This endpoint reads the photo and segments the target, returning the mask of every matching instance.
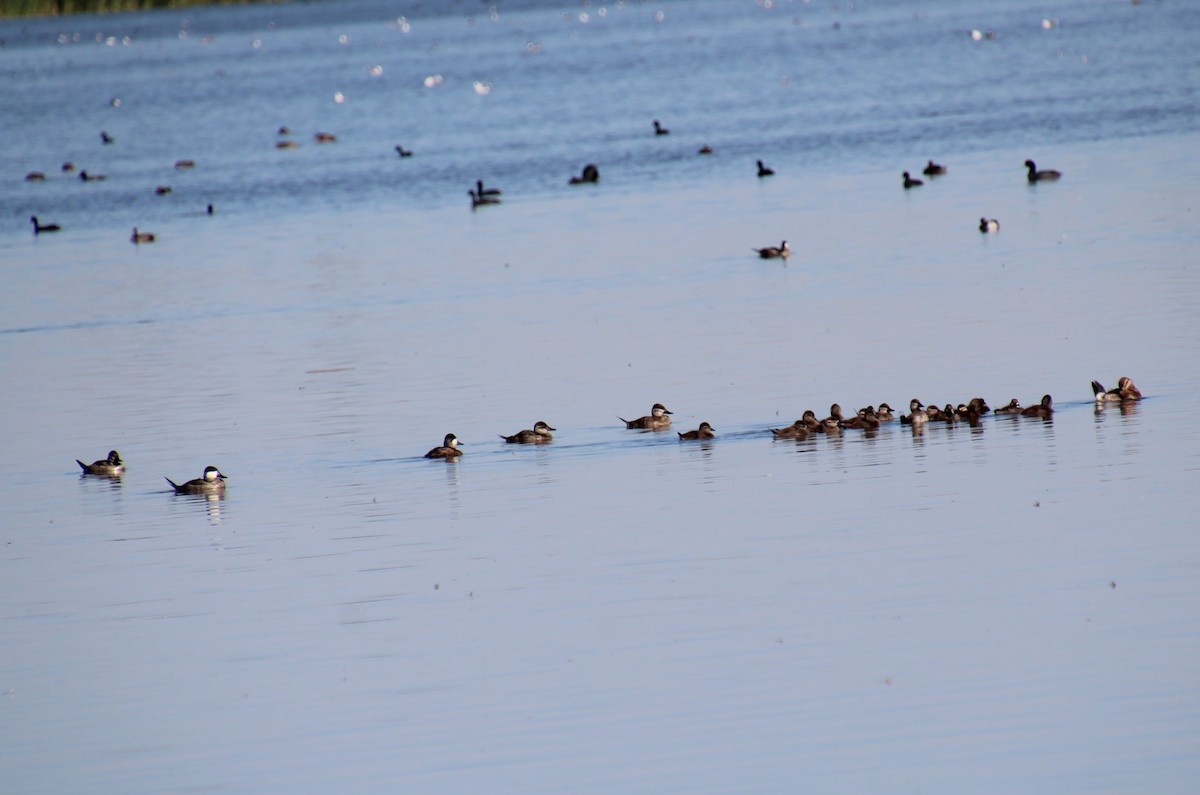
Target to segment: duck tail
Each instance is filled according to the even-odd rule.
[[[181,487],[170,479],[164,476],[164,478],[173,488],[177,493]]]
[[[85,473],[88,469],[88,465],[78,459],[76,459],[76,461]]]
[[[1106,390],[1098,381],[1093,380],[1091,383],[1094,395],[1098,396],[1104,394]]]

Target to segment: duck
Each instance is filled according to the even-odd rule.
[[[908,415],[901,415],[900,422],[905,425],[922,426],[928,422],[929,416],[922,402],[918,398],[913,398],[910,402],[909,406],[910,412]]]
[[[160,185],[155,188],[155,194],[160,196],[170,194],[172,191],[172,187],[164,185]]]
[[[496,205],[501,203],[500,199],[490,196],[481,196],[473,189],[467,192],[471,198],[472,208],[484,205]]]
[[[597,183],[599,179],[599,174],[597,166],[593,164],[589,164],[584,167],[580,176],[572,176],[569,180],[569,184],[575,185],[578,184]]]
[[[114,143],[115,139],[111,135],[105,131],[101,131],[100,136],[101,140],[103,144],[108,145]]]
[[[277,131],[277,135],[282,136],[286,136],[291,134],[290,129],[286,126],[280,126]]]
[[[553,437],[551,432],[557,430],[543,421],[538,420],[534,425],[532,429],[524,429],[512,435],[501,435],[500,437],[508,443],[531,444],[543,444],[552,441]]]
[[[935,422],[946,421],[948,418],[941,408],[935,405],[932,405],[925,407],[926,421]],[[954,412],[951,408],[951,414]]]
[[[106,176],[101,174],[90,174],[85,170],[81,170],[79,173],[80,180],[85,182],[94,181],[102,181],[106,179]]]
[[[762,248],[751,248],[763,259],[782,258],[787,259],[790,254],[790,249],[786,240],[783,240],[779,247],[770,246]]]
[[[37,216],[31,216],[30,220],[33,226],[33,230],[35,235],[43,233],[50,233],[60,231],[60,225],[54,223],[46,224],[41,224]]]
[[[761,178],[774,175],[775,171],[770,168],[765,166],[761,159],[756,161],[757,163],[757,176]]]
[[[874,411],[874,407],[869,406],[858,410],[855,416],[843,421],[843,427],[853,429],[873,430],[879,428],[881,423]]]
[[[125,473],[125,464],[116,450],[110,450],[106,458],[95,461],[91,464],[87,464],[76,458],[77,463],[82,469],[83,474],[107,477],[119,477]]]
[[[618,417],[618,419],[625,423],[627,429],[665,430],[671,426],[671,419],[667,416],[673,413],[660,403],[655,403],[652,407],[650,414],[631,421]]]
[[[1016,398],[1012,398],[1009,403],[1004,406],[995,409],[993,413],[997,415],[1018,415],[1022,413],[1023,409]]]
[[[670,130],[661,126],[661,125],[658,119],[653,120],[653,125],[656,135],[666,135],[670,134]]]
[[[830,407],[830,415],[821,423],[827,427],[831,425],[835,425],[840,428],[844,422],[843,411],[838,403],[833,403]]]
[[[1027,169],[1027,180],[1030,184],[1042,181],[1052,181],[1057,180],[1063,175],[1059,171],[1050,169],[1044,170],[1037,170],[1035,162],[1027,159],[1024,163]]]
[[[195,161],[190,159],[179,159],[174,164],[174,168],[178,170],[184,170],[193,169],[195,166]]]
[[[804,419],[798,419],[791,425],[783,428],[773,429],[769,429],[775,439],[804,439],[809,437],[812,431],[805,423]]]
[[[711,425],[706,421],[700,423],[698,429],[685,432],[678,433],[680,440],[706,440],[714,438],[715,434]]]
[[[414,153],[410,150],[406,149],[401,145],[396,145],[394,148],[397,153],[399,157],[404,158],[412,157]]]
[[[453,459],[463,455],[463,451],[459,449],[460,441],[453,433],[449,433],[444,436],[443,444],[428,451],[423,457],[433,459]]]
[[[974,397],[969,400],[966,407],[968,410],[981,415],[989,413],[991,409],[983,398],[979,397]]]
[[[67,161],[62,164],[61,169],[61,173],[71,173],[75,172],[76,168],[73,162]]]
[[[1048,394],[1043,396],[1039,404],[1027,407],[1021,411],[1021,416],[1032,417],[1049,418],[1053,415],[1052,400],[1051,396]]]
[[[45,181],[46,177],[45,173],[40,171],[31,171],[25,175],[25,181],[31,182],[40,181]]]
[[[1118,381],[1118,386],[1111,390],[1107,390],[1097,381],[1091,381],[1096,403],[1133,401],[1141,399],[1142,395],[1128,376],[1121,376]]]
[[[1000,227],[998,220],[981,217],[979,224],[979,231],[985,234],[998,232]]]
[[[484,197],[493,197],[502,195],[502,190],[495,188],[484,188],[482,180],[477,180],[476,185],[476,191],[479,196]]]
[[[923,174],[929,176],[938,176],[946,174],[947,170],[945,166],[941,164],[938,164],[931,160],[928,160],[927,166],[923,169]]]
[[[297,142],[290,140],[285,140],[283,141],[279,141],[275,143],[275,148],[282,150],[298,148],[299,144]]]
[[[894,410],[888,403],[882,402],[875,411],[876,417],[882,422],[886,422],[893,421],[895,418],[893,414]]]
[[[902,173],[903,179],[903,188],[908,189],[922,185],[924,184],[923,180],[912,178],[909,173],[906,171]]]
[[[713,153],[712,147],[706,144],[700,147],[697,152],[700,155],[708,155]]]
[[[337,141],[336,135],[325,132],[318,132],[314,134],[313,139],[316,143],[328,143]]]
[[[225,490],[225,476],[214,466],[208,466],[204,469],[202,477],[190,480],[182,484],[177,484],[169,478],[163,477],[173,488],[177,494],[223,494]]]
[[[156,241],[156,236],[154,233],[146,232],[141,232],[135,227],[134,227],[131,234],[130,241],[135,244],[150,243]]]

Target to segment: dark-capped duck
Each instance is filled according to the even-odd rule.
[[[107,477],[118,477],[125,473],[125,465],[117,451],[111,449],[105,459],[95,461],[91,464],[87,464],[80,460],[76,459],[84,474]]]
[[[424,457],[431,459],[452,459],[463,455],[463,451],[458,448],[461,443],[453,433],[449,433],[445,435],[442,445],[434,448],[427,452]]]
[[[993,413],[999,415],[1018,415],[1022,413],[1023,409],[1016,398],[1012,398],[1009,403],[1004,406],[996,408]]]
[[[701,423],[698,429],[679,433],[680,440],[706,440],[714,438],[715,434],[711,425],[706,421]]]
[[[913,178],[910,175],[906,170],[902,175],[903,179],[903,186],[905,190],[925,184],[922,180]]]
[[[597,183],[599,179],[599,173],[596,164],[586,164],[580,176],[573,176],[568,180],[571,185],[580,184]]]
[[[981,217],[979,224],[979,231],[985,234],[998,232],[1000,227],[998,220]]]
[[[653,120],[653,125],[656,135],[666,135],[670,134],[670,130],[661,126],[661,125],[658,119]]]
[[[1052,181],[1057,180],[1062,176],[1061,172],[1052,169],[1038,170],[1034,161],[1027,159],[1024,163],[1027,169],[1027,180],[1030,184],[1042,181]]]
[[[44,224],[40,223],[37,216],[31,216],[30,220],[33,226],[33,230],[35,235],[43,233],[50,233],[60,231],[61,227],[57,223]]]
[[[761,178],[774,175],[775,171],[770,168],[765,166],[761,159],[756,161],[757,165],[757,176]]]
[[[135,244],[150,243],[156,241],[156,236],[154,233],[146,232],[140,232],[137,227],[134,227],[131,234],[130,241]]]
[[[1048,394],[1043,396],[1039,404],[1027,407],[1021,412],[1021,416],[1047,418],[1051,417],[1053,413],[1052,400],[1051,396]]]
[[[936,163],[932,160],[928,160],[927,165],[923,170],[923,174],[927,176],[938,176],[946,174],[947,170],[944,165]]]
[[[225,477],[215,466],[208,466],[204,469],[202,477],[188,481],[183,484],[177,484],[169,478],[165,478],[177,493],[184,494],[219,494],[225,492]]]
[[[655,403],[652,407],[650,414],[631,421],[618,417],[618,419],[625,423],[627,429],[639,429],[662,430],[670,427],[671,421],[669,415],[673,413],[660,403]]]
[[[770,246],[762,248],[752,248],[762,259],[782,258],[787,259],[790,254],[790,249],[786,240],[783,240],[779,247]]]
[[[552,441],[553,436],[551,432],[557,430],[543,421],[538,420],[534,425],[532,429],[524,429],[512,435],[500,435],[508,443],[531,444],[543,444]]]

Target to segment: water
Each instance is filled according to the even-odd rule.
[[[1196,109],[1195,4],[775,4],[665,3],[469,6],[318,3],[0,22],[0,164],[8,187],[0,198],[0,364],[8,385],[3,515],[2,771],[12,792],[314,791],[661,792],[1194,792],[1199,778],[1197,522],[1200,441],[1190,414],[1200,375]],[[983,423],[774,443],[766,430],[831,404],[1036,400],[1054,395],[1054,421],[987,417]],[[661,400],[680,431],[711,421],[719,437],[705,445],[620,428]],[[194,478],[210,463],[230,478],[225,500],[173,496],[161,477]],[[1148,399],[1095,411],[1088,382],[1132,375]],[[115,446],[130,465],[120,482],[80,477],[72,459],[95,460]],[[499,439],[543,418],[560,430],[547,447],[511,447]],[[477,178],[505,188],[503,205],[471,211],[465,193]],[[464,459],[449,464],[420,457],[451,430],[467,443]],[[905,193],[898,174],[945,161],[950,174]],[[1063,170],[1060,183],[1028,186],[1021,162]],[[760,261],[749,249],[790,240],[790,262]],[[57,170],[65,159],[109,179],[88,185]],[[600,185],[566,186],[586,162],[600,166]],[[300,148],[276,151],[278,126],[289,125]],[[152,246],[127,242],[133,225],[159,235]],[[32,237],[33,213],[65,230]],[[978,234],[979,216],[1000,218],[999,235]],[[755,179],[757,157],[778,175]]]

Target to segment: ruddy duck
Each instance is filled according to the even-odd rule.
[[[25,181],[33,182],[38,181],[46,181],[46,176],[44,172],[36,171],[31,171],[25,175]]]
[[[82,460],[76,459],[84,474],[108,477],[118,477],[125,473],[125,466],[117,451],[111,450],[106,459],[96,461],[91,464],[85,464]]]
[[[160,185],[155,187],[155,194],[160,196],[169,194],[172,192],[172,188],[168,186],[164,185]]]
[[[599,179],[599,174],[597,166],[593,164],[588,164],[583,169],[581,175],[577,177],[573,176],[569,179],[569,184],[573,185],[578,184],[597,183]]]
[[[33,225],[34,233],[36,235],[42,233],[50,233],[60,231],[60,225],[52,223],[48,224],[41,224],[39,221],[37,216],[31,216],[30,220]]]
[[[973,397],[969,402],[968,400],[967,408],[981,415],[988,413],[990,408],[982,397]]]
[[[85,170],[81,170],[79,173],[80,180],[85,182],[94,181],[104,181],[107,176],[100,174],[90,174]]]
[[[923,180],[912,178],[909,173],[906,171],[902,173],[903,179],[903,185],[904,189],[908,189],[920,186],[924,184]]]
[[[498,196],[502,195],[502,190],[495,188],[485,188],[482,180],[477,180],[476,187],[476,192],[480,197]]]
[[[752,249],[763,259],[782,258],[787,259],[790,254],[790,249],[786,240],[783,240],[779,247],[765,247],[760,249],[756,248]]]
[[[947,173],[947,169],[944,165],[938,164],[931,160],[929,160],[922,173],[927,176],[939,176]]]
[[[473,189],[467,192],[471,199],[472,208],[488,205],[497,205],[501,203],[501,200],[492,196],[481,196]]]
[[[1000,227],[998,220],[994,219],[989,219],[981,217],[979,224],[979,231],[985,234],[998,232]]]
[[[101,131],[100,136],[102,143],[106,145],[114,143],[115,139],[109,134],[105,131]]]
[[[757,163],[757,176],[761,178],[774,175],[775,171],[770,168],[765,166],[761,159],[756,161]]]
[[[453,433],[448,433],[444,438],[442,445],[434,448],[427,452],[424,457],[432,459],[453,459],[464,454],[458,447],[461,443]]]
[[[910,402],[910,414],[901,416],[900,419],[901,424],[918,426],[923,425],[929,420],[929,416],[923,404],[919,399],[913,398]]]
[[[1017,415],[1021,414],[1023,410],[1016,398],[1012,398],[1007,405],[998,408],[994,410],[994,413],[998,415]]]
[[[1053,412],[1051,395],[1048,394],[1043,396],[1039,404],[1025,408],[1021,413],[1022,416],[1033,417],[1048,418],[1052,416]]]
[[[215,466],[207,466],[204,470],[202,477],[188,481],[183,484],[177,484],[168,478],[165,478],[178,494],[220,494],[225,492],[225,476],[219,472]]]
[[[412,157],[414,153],[410,150],[406,149],[401,145],[397,145],[394,147],[399,157],[404,158]]]
[[[869,406],[858,410],[855,416],[843,421],[843,427],[854,429],[872,430],[877,429],[880,425],[880,421],[875,414],[873,407]]]
[[[708,145],[702,145],[698,150],[697,154],[704,155],[708,155],[713,153],[712,147]]]
[[[134,227],[131,234],[130,241],[135,244],[149,243],[155,241],[156,237],[154,233],[145,232],[141,232],[135,227]]]
[[[275,143],[275,148],[283,150],[286,149],[291,149],[298,148],[299,144],[297,142],[290,140],[286,140],[284,141],[279,141]]]
[[[698,429],[679,433],[680,440],[706,440],[714,438],[714,430],[708,422],[702,422]]]
[[[195,168],[195,161],[190,159],[183,159],[175,161],[174,168],[178,170],[187,170]]]
[[[62,173],[71,173],[75,172],[76,168],[73,162],[67,161],[62,164],[61,169]]]
[[[894,421],[893,409],[886,402],[882,402],[875,411],[877,418],[882,422]]]
[[[325,132],[318,132],[314,134],[313,139],[316,143],[329,143],[338,141],[336,135]]]
[[[670,130],[661,126],[661,125],[658,119],[653,120],[653,125],[656,135],[666,135],[670,134]]]
[[[524,429],[513,435],[508,436],[500,435],[507,443],[533,444],[542,444],[552,441],[552,431],[557,430],[543,421],[537,421],[532,429]]]
[[[1121,376],[1118,381],[1118,386],[1114,389],[1105,391],[1104,387],[1097,381],[1092,381],[1092,386],[1096,402],[1120,402],[1141,400],[1142,395],[1129,377]]]
[[[770,429],[775,439],[803,439],[808,438],[812,431],[805,423],[804,419],[799,419],[789,426],[777,429]]]
[[[655,403],[650,414],[631,421],[618,417],[621,421],[626,423],[626,429],[639,429],[664,430],[670,427],[671,421],[667,415],[673,414],[662,403]]]
[[[1034,183],[1042,181],[1052,181],[1057,180],[1063,175],[1059,171],[1050,169],[1044,170],[1037,170],[1035,162],[1031,160],[1026,160],[1024,164],[1027,169],[1027,179],[1029,183]]]

